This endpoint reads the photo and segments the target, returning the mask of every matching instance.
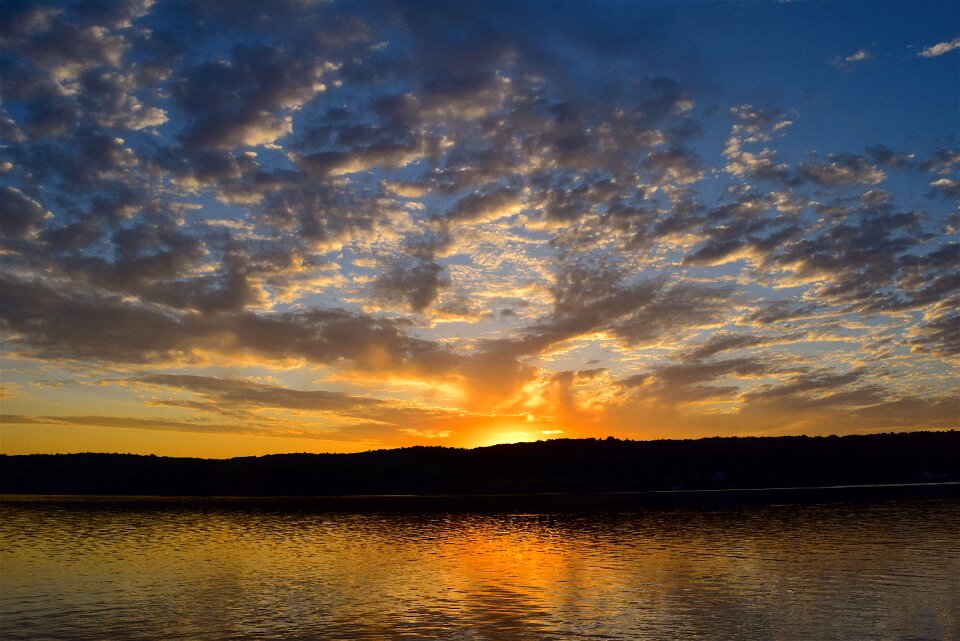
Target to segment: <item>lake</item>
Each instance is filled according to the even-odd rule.
[[[220,499],[124,499],[0,497],[0,639],[13,640],[193,639],[303,639],[361,641],[370,639],[521,640],[619,639],[630,640],[960,640],[960,501],[953,499],[910,499],[713,507],[648,507],[536,511],[456,508],[410,511],[377,508],[376,512],[331,509],[323,502]]]

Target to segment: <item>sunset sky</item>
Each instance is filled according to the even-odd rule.
[[[469,446],[560,437],[687,438],[713,435],[828,434],[954,428],[958,425],[960,162],[960,11],[956,2],[526,3],[153,2],[148,1],[0,4],[0,217],[2,366],[0,449],[5,453],[104,451],[216,457],[302,451],[352,451],[412,445]]]

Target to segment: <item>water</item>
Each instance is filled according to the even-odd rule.
[[[359,641],[371,639],[528,640],[610,639],[809,640],[960,640],[960,502],[953,500],[905,500],[885,502],[733,507],[725,509],[657,509],[549,514],[441,512],[417,514],[328,512],[297,503],[157,499],[153,501],[10,499],[0,500],[0,637],[6,641],[52,639],[309,639]]]

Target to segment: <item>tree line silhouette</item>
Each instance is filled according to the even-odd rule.
[[[691,440],[634,441],[614,439],[563,439],[466,449],[439,447],[414,447],[349,454],[288,454],[224,459],[178,458],[123,454],[0,455],[0,492],[8,494],[93,494],[207,496],[329,496],[346,495],[636,492],[666,490],[713,490],[735,488],[810,487],[859,484],[889,484],[960,481],[960,431],[817,437],[732,437]]]

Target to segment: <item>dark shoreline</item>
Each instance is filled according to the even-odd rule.
[[[467,497],[538,497],[536,502],[511,498],[510,503],[542,505],[579,503],[628,504],[741,501],[781,495],[792,500],[828,491],[832,496],[909,493],[936,483],[960,483],[960,431],[829,437],[781,437],[711,438],[695,440],[627,441],[612,439],[564,439],[470,449],[419,447],[348,454],[291,454],[225,459],[177,458],[118,454],[0,455],[0,494],[237,497],[349,497],[368,506],[390,495],[392,501],[438,502],[442,496],[448,502],[490,503],[492,499]]]
[[[659,509],[722,509],[754,506],[826,504],[833,503],[869,503],[906,500],[960,500],[960,482],[944,482],[785,488],[732,488],[716,490],[663,490],[631,492],[545,493],[456,495],[444,494],[420,495],[283,496],[55,495],[0,494],[0,506],[50,506],[105,510],[138,510],[199,509],[217,511],[243,510],[354,513],[436,513],[455,512],[490,513],[549,513]]]

